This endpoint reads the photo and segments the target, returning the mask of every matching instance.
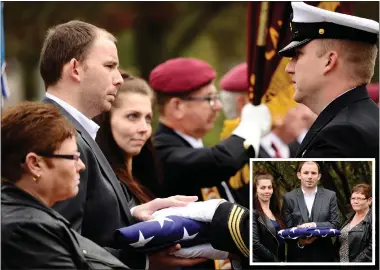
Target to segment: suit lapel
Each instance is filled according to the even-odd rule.
[[[349,105],[353,103],[361,100],[370,98],[365,85],[361,85],[345,93],[331,102],[319,115],[306,135],[299,148],[297,152],[297,157],[302,157],[310,144],[319,131],[325,127],[341,110],[345,108]]]
[[[271,158],[271,157],[261,145],[260,144],[258,158]]]
[[[302,190],[299,188],[297,191],[297,200],[298,206],[300,210],[302,217],[304,221],[304,222],[308,222],[308,220],[309,220],[307,207],[305,201]]]
[[[66,116],[76,129],[83,139],[89,146],[93,152],[98,162],[101,169],[109,182],[113,188],[124,212],[127,217],[128,221],[132,224],[134,223],[129,207],[128,201],[131,200],[130,195],[127,193],[123,193],[119,182],[109,163],[105,157],[101,150],[97,144],[79,122],[73,117],[62,107],[54,101],[50,99],[46,98],[42,100],[44,102],[53,104],[59,108],[62,114]],[[122,195],[126,194],[127,199]]]
[[[322,188],[318,188],[317,192],[315,196],[314,202],[312,207],[312,211],[311,215],[312,219],[313,222],[317,222],[319,217],[321,207],[323,203],[323,190]]]

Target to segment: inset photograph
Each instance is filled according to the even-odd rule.
[[[375,261],[374,237],[375,229],[375,186],[374,177],[375,163],[374,159],[344,159],[340,160],[328,159],[295,159],[291,160],[275,159],[250,159],[250,166],[250,220],[251,224],[250,243],[250,265],[285,265],[302,265],[306,263],[320,265],[374,265]]]

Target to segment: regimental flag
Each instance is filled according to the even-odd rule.
[[[326,227],[304,228],[300,228],[295,227],[291,228],[285,229],[279,231],[278,233],[279,237],[283,238],[284,239],[296,239],[302,237],[304,237],[309,238],[314,236],[321,237],[332,237],[337,236],[341,234],[340,230],[339,230],[332,228]]]
[[[5,60],[5,43],[4,28],[3,9],[3,5],[4,3],[0,1],[0,48],[1,52],[0,54],[1,62],[0,60],[1,66],[1,76],[0,81],[2,96],[2,101],[3,103],[3,99],[7,99],[9,96],[9,88],[8,88],[6,76],[5,71],[5,65],[6,67]]]
[[[266,104],[271,112],[273,122],[284,117],[288,109],[296,105],[293,99],[294,91],[290,75],[285,72],[285,68],[290,59],[279,56],[277,52],[291,41],[290,22],[290,15],[292,11],[291,2],[249,2],[248,7],[248,53],[247,57],[248,71],[249,97],[254,106],[262,103]],[[352,14],[353,8],[353,2],[305,2],[308,4],[329,10],[348,14]]]
[[[134,225],[118,229],[115,233],[114,237],[120,248],[133,248],[138,251],[144,252],[157,251],[176,245],[177,243],[181,244],[181,247],[190,247],[199,245],[210,242],[210,223],[202,222],[187,218],[171,215],[173,216],[161,216],[151,220],[134,224]]]

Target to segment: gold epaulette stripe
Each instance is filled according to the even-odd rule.
[[[249,255],[249,250],[246,246],[242,238],[241,232],[240,229],[240,224],[242,216],[245,210],[242,209],[244,208],[238,207],[239,212],[238,215],[235,225],[238,239],[244,249],[245,252],[243,252],[247,258]]]
[[[239,226],[242,215],[244,211],[243,208],[238,207],[234,205],[228,220],[228,227],[233,240],[242,253],[247,257],[249,256],[249,251],[241,237],[240,226]]]

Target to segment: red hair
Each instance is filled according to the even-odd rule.
[[[75,135],[75,130],[67,119],[62,115],[57,107],[53,105],[39,102],[31,102],[27,101],[10,107],[3,112],[1,124],[2,152],[1,158],[2,166],[2,174],[4,178],[13,183],[18,181],[21,177],[23,173],[21,166],[26,155],[31,152],[39,152],[52,153],[59,148],[62,142]]]

